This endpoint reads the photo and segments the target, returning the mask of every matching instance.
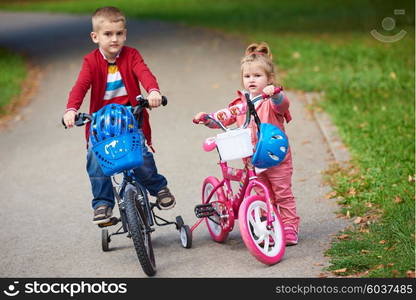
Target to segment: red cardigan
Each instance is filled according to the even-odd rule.
[[[76,82],[69,95],[67,106],[67,110],[74,110],[78,111],[88,90],[91,88],[91,93],[89,113],[92,114],[107,104],[116,102],[118,101],[107,101],[103,100],[107,82],[108,68],[108,64],[98,48],[85,56],[82,67]],[[139,81],[147,92],[153,90],[160,90],[156,79],[145,63],[140,53],[135,49],[124,45],[116,61],[117,66],[123,80],[128,96],[128,100],[129,104],[133,106],[137,105],[136,96],[141,95]],[[149,115],[146,109],[143,112],[143,120],[141,126],[148,145],[151,147],[151,130],[149,120]],[[86,138],[88,142],[90,124],[88,123],[86,127]]]

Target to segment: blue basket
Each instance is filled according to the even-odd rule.
[[[136,133],[128,133],[120,136],[107,139],[94,145],[92,149],[96,156],[105,175],[110,176],[120,172],[140,166],[143,163],[143,159],[140,134]]]

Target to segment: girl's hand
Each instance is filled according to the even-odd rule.
[[[71,128],[74,126],[75,120],[76,112],[72,110],[70,110],[66,112],[63,117],[63,120],[66,126],[66,127]]]
[[[275,88],[274,85],[270,85],[266,86],[263,90],[263,93],[269,96],[273,96],[275,92]]]
[[[198,113],[194,116],[193,121],[196,124],[205,124],[207,120],[206,120],[205,116],[208,115],[204,112],[200,112]]]
[[[148,97],[149,106],[150,108],[154,108],[160,106],[162,101],[162,97],[160,93],[158,91],[154,90],[149,93],[147,99]]]

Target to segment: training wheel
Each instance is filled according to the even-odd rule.
[[[182,217],[181,216],[177,216],[176,219],[176,229],[179,230],[183,227],[181,226],[184,226],[184,222]]]
[[[189,248],[188,249],[192,247],[192,233],[188,225],[183,225],[180,229],[180,235],[181,243],[182,247],[187,248]]]
[[[107,229],[103,229],[102,232],[101,236],[102,244],[102,249],[104,252],[109,251],[109,244],[111,240],[109,236],[108,231]]]

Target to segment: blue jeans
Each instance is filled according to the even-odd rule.
[[[93,209],[94,209],[102,205],[106,205],[112,208],[114,207],[115,203],[112,185],[111,177],[104,175],[104,174],[94,153],[93,154],[91,143],[89,145],[87,155],[87,163],[86,168],[90,179],[93,197],[92,204]],[[141,142],[143,157],[143,165],[133,170],[137,181],[141,183],[149,192],[153,196],[157,196],[157,193],[163,188],[167,186],[167,181],[165,177],[158,173],[152,152],[150,152],[145,144],[145,140],[142,131],[139,130],[142,142]]]

